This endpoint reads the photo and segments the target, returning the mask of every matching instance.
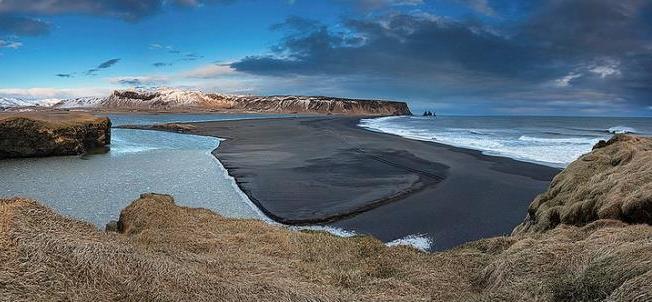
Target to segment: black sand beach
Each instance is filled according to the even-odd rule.
[[[192,123],[196,127],[191,133],[225,138],[214,154],[234,177],[241,188],[264,212],[276,221],[288,224],[324,224],[373,235],[386,242],[413,234],[423,234],[433,238],[433,250],[442,250],[471,240],[509,233],[523,218],[529,204],[537,194],[543,192],[559,169],[497,157],[483,155],[479,152],[428,142],[415,141],[392,135],[368,131],[357,126],[359,119],[346,117],[304,117],[295,118]]]

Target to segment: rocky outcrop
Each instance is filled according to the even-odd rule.
[[[546,231],[561,224],[566,225],[582,226],[600,219],[614,219],[629,223],[643,223],[652,225],[652,139],[648,138],[619,134],[608,141],[602,141],[597,144],[592,152],[582,156],[554,178],[548,190],[536,198],[529,208],[525,221],[515,229],[515,233]]]
[[[111,123],[109,119],[81,113],[18,113],[14,114],[0,114],[0,158],[53,156],[54,155],[73,155],[86,153],[90,150],[110,144]]]
[[[167,124],[155,124],[150,127],[150,129],[155,130],[169,131],[173,132],[184,133],[188,133],[196,129],[197,127],[193,125],[187,124],[169,123],[165,123]]]
[[[77,106],[88,108],[96,108],[108,110],[131,111],[226,111],[241,112],[323,114],[339,114],[369,116],[394,115],[412,115],[406,103],[389,101],[373,100],[363,100],[318,96],[262,96],[211,94],[206,94],[196,91],[190,91],[175,89],[160,89],[158,90],[116,90],[108,97],[102,100],[94,99],[90,102],[81,102],[77,100],[65,100],[53,106],[56,108],[73,108]]]

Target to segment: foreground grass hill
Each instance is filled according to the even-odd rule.
[[[177,206],[169,195],[144,194],[121,212],[117,233],[99,231],[90,224],[64,217],[34,201],[18,198],[0,201],[0,299],[8,301],[32,300],[121,301],[651,301],[652,297],[652,230],[648,220],[631,218],[648,216],[652,194],[649,177],[652,166],[652,139],[618,136],[571,165],[553,181],[552,187],[534,202],[525,221],[511,236],[492,238],[469,243],[449,251],[428,254],[406,247],[387,247],[372,237],[339,238],[325,233],[291,231],[259,221],[226,219],[210,211]],[[605,207],[618,214],[603,214]]]

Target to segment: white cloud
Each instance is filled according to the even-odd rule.
[[[494,16],[497,14],[489,4],[487,0],[460,0],[463,2],[467,4],[470,8],[479,13],[489,16]]]
[[[207,65],[196,68],[181,74],[182,77],[191,78],[198,78],[203,79],[214,78],[226,75],[234,74],[235,70],[227,64],[210,64],[212,65]]]
[[[23,46],[22,42],[14,41],[0,40],[0,48],[6,48],[17,49]],[[1,0],[0,1],[1,3]]]
[[[582,76],[582,74],[572,72],[567,75],[559,79],[555,80],[555,82],[556,86],[561,87],[566,87],[570,86],[572,81]]]
[[[604,79],[608,76],[620,75],[621,71],[618,69],[618,65],[605,65],[601,66],[596,66],[588,70],[596,74],[600,75],[600,77]]]

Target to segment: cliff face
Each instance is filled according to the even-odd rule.
[[[614,219],[629,223],[644,223],[652,225],[652,139],[620,134],[607,141],[598,143],[592,152],[581,157],[554,178],[548,191],[538,196],[530,206],[525,221],[515,229],[515,233],[546,231],[561,224],[568,225],[582,226],[600,219]]]
[[[233,108],[248,111],[268,112],[291,113],[309,113],[332,114],[361,115],[412,115],[406,103],[402,102],[398,102],[374,100],[359,100],[327,97],[319,96],[315,97],[295,96],[272,96],[266,97],[244,96],[230,98],[235,104]]]
[[[111,125],[109,119],[96,117],[89,114],[71,113],[19,113],[17,114],[6,114],[0,115],[0,158],[23,157],[29,157],[82,154],[92,149],[110,144],[110,129]]]
[[[400,102],[373,100],[360,100],[318,96],[249,96],[214,94],[206,94],[196,91],[188,91],[173,89],[161,89],[152,91],[138,90],[116,90],[108,97],[102,100],[92,99],[92,102],[81,102],[77,100],[62,101],[54,108],[72,108],[78,105],[82,107],[116,110],[172,111],[178,110],[256,112],[271,113],[339,114],[370,116],[377,115],[412,115],[406,103]]]

